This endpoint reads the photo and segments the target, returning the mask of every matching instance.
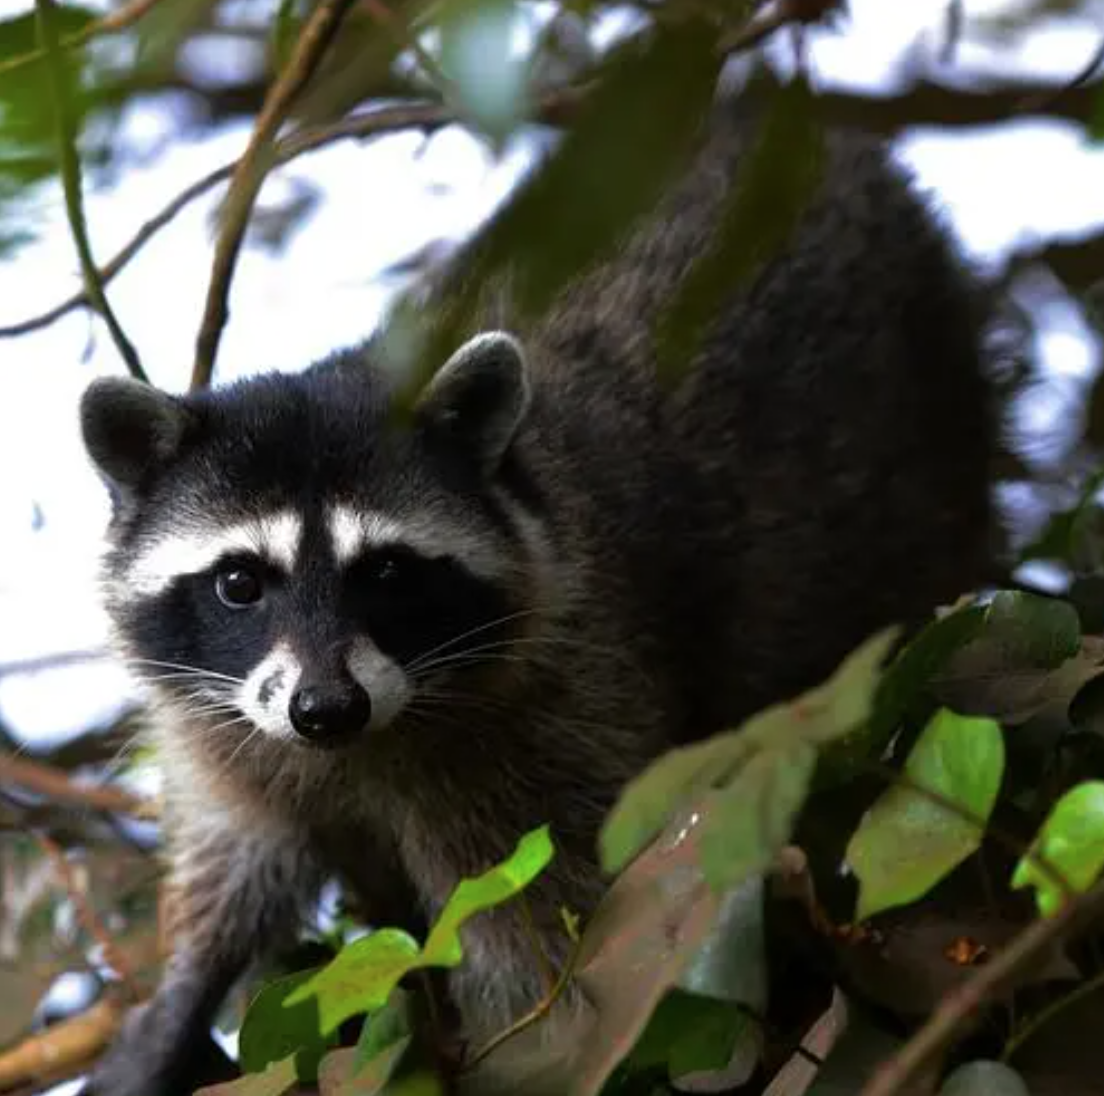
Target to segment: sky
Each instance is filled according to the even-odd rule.
[[[106,494],[85,460],[75,423],[79,395],[94,376],[122,371],[117,355],[102,326],[80,311],[35,334],[0,343],[0,717],[31,745],[46,745],[108,719],[132,694],[124,669],[104,658],[45,672],[4,672],[3,666],[57,653],[103,649],[107,625],[98,606],[95,576],[108,510]],[[453,126],[427,141],[415,133],[337,145],[276,171],[262,196],[262,204],[304,180],[319,188],[323,199],[280,253],[246,246],[235,278],[219,361],[221,380],[272,369],[297,369],[329,351],[367,336],[400,282],[379,274],[432,241],[458,239],[489,215],[528,166],[536,146],[531,136],[515,140],[497,161],[476,141]],[[897,146],[971,258],[983,264],[997,263],[1012,250],[1049,238],[1075,238],[1104,224],[1104,150],[1087,147],[1078,128],[1057,121],[1026,121],[990,130],[915,133]],[[113,305],[155,382],[177,392],[186,386],[212,253],[211,217],[218,191],[188,207],[109,288]],[[891,91],[902,77],[901,57],[908,49],[937,49],[942,3],[925,0],[851,0],[852,17],[840,35],[816,34],[810,56],[819,84]],[[85,200],[95,253],[105,260],[187,183],[242,153],[250,128],[235,122],[202,139],[175,140],[165,152],[123,172],[110,188],[91,187]],[[0,264],[0,326],[49,308],[80,286],[58,186],[48,183],[38,190],[27,212],[44,226],[40,240]],[[1024,414],[1040,428],[1062,416],[1098,366],[1099,348],[1057,285],[1041,283],[1034,296],[1041,351],[1053,381]],[[1088,21],[1054,20],[1020,49],[965,40],[955,66],[975,77],[1009,71],[1061,79],[1078,72],[1097,45]],[[173,133],[172,119],[161,107],[130,109],[123,130],[133,150],[148,154]],[[1025,5],[968,0],[968,11],[982,15]],[[30,3],[0,0],[0,19],[28,10]]]

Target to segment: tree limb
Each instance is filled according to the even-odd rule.
[[[954,1040],[965,1020],[1016,977],[1018,973],[1073,927],[1100,914],[1104,907],[1104,882],[1076,899],[1066,902],[1053,917],[1037,919],[1019,934],[987,964],[978,968],[976,974],[944,997],[923,1027],[889,1060],[879,1067],[858,1096],[896,1096]]]
[[[191,389],[204,388],[210,381],[220,340],[228,315],[228,293],[250,214],[268,169],[274,162],[272,146],[277,132],[287,116],[294,101],[311,78],[354,0],[321,0],[300,35],[287,67],[274,84],[258,119],[245,152],[235,168],[223,210],[222,229],[217,243],[205,307],[196,344],[196,355],[191,381]]]
[[[92,252],[84,213],[79,156],[76,148],[77,130],[72,103],[70,99],[62,47],[54,23],[55,13],[53,0],[35,0],[39,38],[42,43],[53,92],[60,168],[67,214],[88,298],[102,318],[129,372],[139,380],[147,380],[136,351],[124,332],[107,299]]]
[[[80,805],[97,810],[125,814],[139,818],[150,818],[153,808],[150,801],[119,788],[105,785],[86,786],[76,783],[64,772],[31,760],[0,754],[0,784],[13,784],[51,799]]]
[[[58,44],[62,51],[68,51],[80,47],[96,37],[106,34],[118,32],[128,28],[153,9],[160,0],[132,0],[132,2],[106,15],[85,27],[80,31],[61,40]],[[47,55],[45,49],[38,49],[0,62],[0,77],[42,59]]]

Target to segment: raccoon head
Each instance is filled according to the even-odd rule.
[[[116,500],[105,570],[106,602],[124,653],[157,695],[232,748],[273,749],[277,739],[323,745],[370,743],[375,733],[429,720],[436,710],[458,708],[490,665],[506,666],[505,647],[529,626],[538,581],[533,516],[520,491],[512,444],[529,407],[529,387],[521,347],[508,335],[493,332],[469,341],[433,376],[406,419],[391,414],[396,394],[383,371],[368,364],[365,350],[342,354],[299,375],[268,375],[217,390],[177,398],[130,379],[99,380],[87,390],[80,408],[85,445]]]

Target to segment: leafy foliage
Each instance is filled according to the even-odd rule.
[[[1087,781],[1071,789],[1054,806],[1035,839],[1027,855],[1018,863],[1012,882],[1013,887],[1033,886],[1036,890],[1038,905],[1044,915],[1053,915],[1066,899],[1066,889],[1085,892],[1104,870],[1104,781]],[[1048,871],[1041,870],[1040,861],[1047,865]]]
[[[847,859],[861,883],[857,917],[862,920],[893,906],[911,902],[922,896],[980,845],[984,827],[995,804],[1004,768],[1004,746],[1000,727],[991,719],[961,717],[944,709],[933,718],[910,753],[903,771],[909,782],[889,789],[873,806],[848,844]]]

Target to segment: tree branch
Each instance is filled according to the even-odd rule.
[[[125,814],[139,818],[150,818],[154,807],[151,802],[119,788],[105,785],[89,786],[78,784],[62,771],[27,759],[0,754],[0,784],[13,784],[51,799],[83,806],[97,810]]]
[[[63,848],[46,833],[38,830],[35,834],[36,841],[53,866],[55,873],[73,905],[78,921],[92,940],[99,944],[106,962],[120,978],[127,993],[134,1002],[138,998],[137,984],[129,963],[92,908],[85,890],[79,883]]]
[[[85,44],[94,38],[106,34],[115,33],[128,28],[153,9],[160,0],[132,0],[134,1],[88,25],[80,31],[61,40],[58,44],[61,51],[69,51]],[[38,49],[0,62],[0,77],[47,57],[45,49]]]
[[[67,76],[62,48],[54,23],[55,14],[53,0],[35,0],[39,38],[42,43],[53,92],[60,168],[67,214],[88,298],[102,318],[129,372],[141,381],[147,379],[135,349],[126,336],[107,299],[92,252],[83,207],[79,156],[76,148],[77,128],[67,85]]]
[[[235,169],[223,211],[223,226],[216,248],[204,313],[196,343],[196,357],[191,380],[192,389],[205,387],[210,381],[220,340],[228,315],[228,293],[250,214],[268,169],[274,161],[272,146],[276,133],[286,118],[294,101],[311,78],[354,0],[321,0],[301,34],[286,68],[274,84],[258,119],[245,152]]]
[[[952,1042],[966,1019],[1015,978],[1018,973],[1074,926],[1100,914],[1104,907],[1104,882],[1076,899],[1068,902],[1052,917],[1039,919],[1027,927],[987,964],[978,968],[976,974],[944,997],[924,1026],[888,1061],[881,1066],[863,1088],[858,1096],[896,1096]]]
[[[286,163],[304,154],[342,140],[372,137],[395,130],[411,128],[434,129],[455,122],[455,115],[442,104],[424,102],[377,109],[348,117],[330,125],[299,130],[278,143],[274,149],[277,164]],[[144,224],[136,234],[101,270],[102,281],[106,284],[124,269],[154,235],[168,224],[193,201],[232,176],[240,161],[233,161],[216,169],[187,187],[156,215]],[[87,293],[81,290],[48,311],[0,329],[0,338],[18,337],[50,325],[75,309],[89,304]],[[549,125],[562,125],[571,117],[588,92],[585,85],[556,92],[544,97],[539,114],[540,120]]]

